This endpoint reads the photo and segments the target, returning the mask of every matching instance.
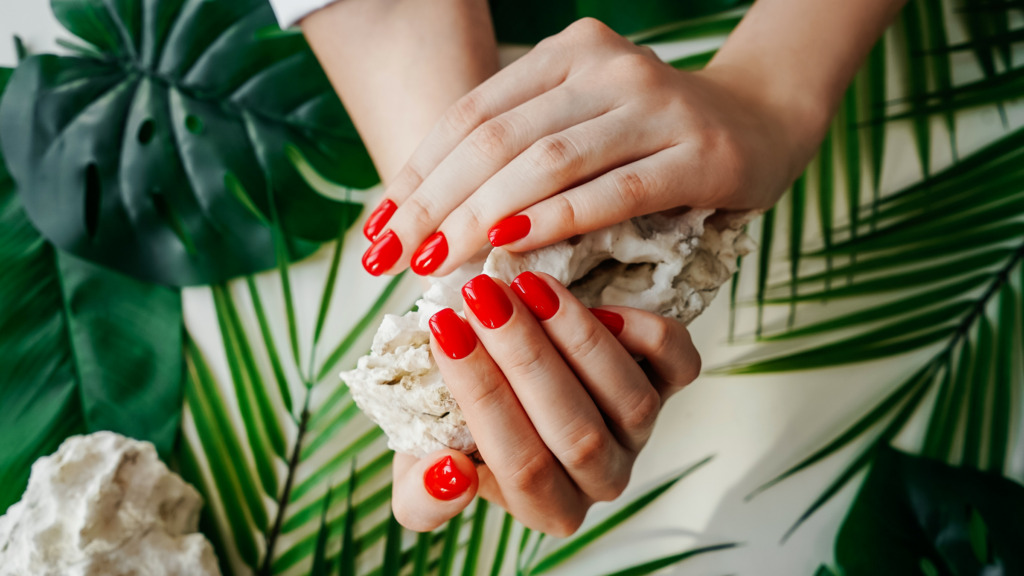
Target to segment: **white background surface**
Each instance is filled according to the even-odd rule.
[[[930,351],[923,351],[902,357],[864,365],[807,373],[754,377],[702,377],[665,406],[651,443],[639,458],[627,498],[670,473],[713,453],[714,461],[660,498],[655,504],[559,573],[595,574],[698,545],[735,541],[746,543],[743,548],[697,557],[667,572],[688,575],[811,575],[819,563],[831,560],[834,537],[857,486],[849,486],[801,528],[784,546],[778,543],[785,530],[854,456],[861,443],[781,484],[747,503],[744,498],[752,489],[787,468],[844,429],[910,373]],[[54,37],[68,35],[51,16],[46,0],[0,0],[0,65],[11,66],[15,61],[11,34],[19,33],[33,53],[55,51]],[[367,243],[356,231],[348,237],[337,302],[346,302],[345,309],[333,312],[339,335],[372,300],[383,283],[364,274],[357,263]],[[747,352],[750,346],[726,345],[728,310],[726,285],[720,298],[690,327],[706,367],[718,366]],[[890,132],[884,185],[889,191],[917,178],[919,171],[908,129],[896,125]],[[326,249],[296,269],[301,334],[308,334],[316,313],[321,280],[330,254]],[[962,114],[959,120],[962,155],[1004,132],[997,114],[990,110]],[[935,121],[934,153],[937,167],[949,162],[949,148],[940,122]],[[217,325],[194,306],[189,307],[189,327],[193,334],[204,325]],[[659,49],[664,58],[706,49],[706,45],[680,45]],[[920,416],[899,442],[915,448],[922,429]],[[1024,478],[1020,440],[1015,444],[1014,476]],[[750,335],[752,316],[744,314],[737,335]],[[1021,107],[1010,108],[1011,126],[1024,124]],[[745,275],[740,294],[752,294],[753,274]],[[958,79],[976,74],[971,63],[963,61]],[[769,325],[784,321],[785,310],[769,313]],[[782,214],[775,228],[786,230],[786,218]],[[803,313],[800,322],[814,320],[814,314]],[[777,241],[777,251],[785,251],[785,242]]]

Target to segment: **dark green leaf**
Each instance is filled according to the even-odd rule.
[[[265,349],[269,358],[283,403],[287,411],[292,415],[294,410],[292,397],[288,383],[267,318],[257,286],[253,278],[249,275],[246,279],[249,292],[258,321]]]
[[[402,542],[403,528],[399,523],[392,512],[389,518],[385,547],[384,556],[381,569],[381,576],[398,576],[402,567]]]
[[[428,568],[428,563],[430,550],[432,543],[432,535],[429,531],[417,534],[417,539],[414,551],[414,564],[412,576],[426,576]]]
[[[695,556],[705,553],[734,548],[740,545],[736,543],[728,543],[703,547],[677,554],[667,556],[608,574],[607,576],[644,576],[655,572],[678,563]]]
[[[847,576],[902,576],[921,573],[922,557],[936,567],[938,574],[1024,574],[1024,554],[1020,545],[1024,540],[1024,487],[1000,476],[964,468],[954,468],[934,460],[907,455],[887,447],[879,449],[871,471],[840,530],[836,544],[836,558]]]
[[[684,3],[671,0],[638,0],[627,3],[603,0],[488,0],[498,40],[502,42],[522,44],[534,44],[546,37],[556,34],[578,19],[585,17],[591,17],[602,21],[621,35],[640,33],[640,37],[651,36],[643,32],[650,30],[657,34],[668,23],[695,19],[724,12],[747,4],[748,0],[692,0]]]
[[[166,458],[177,436],[181,410],[183,366],[181,352],[182,324],[180,296],[176,291],[138,281],[59,252],[38,235],[27,218],[0,157],[0,266],[4,280],[0,284],[0,349],[6,362],[0,380],[0,459],[0,512],[19,499],[27,482],[29,467],[36,458],[51,453],[68,435],[107,429],[154,443],[162,456]],[[0,74],[0,91],[6,77]]]
[[[331,496],[331,490],[329,486],[323,501],[319,528],[317,533],[315,550],[313,554],[313,562],[309,576],[330,576],[333,571],[327,560],[327,556],[326,549],[328,544],[329,534],[327,519],[327,515],[330,508]]]
[[[981,469],[982,461],[982,449],[988,401],[992,384],[992,366],[995,349],[994,344],[993,328],[986,314],[981,314],[978,323],[976,354],[971,378],[966,429],[964,441],[963,465]]]
[[[795,321],[796,305],[800,260],[802,250],[805,213],[806,172],[796,179],[790,192],[791,207],[789,233],[790,284],[792,303],[788,320],[788,326],[792,327]]]
[[[276,24],[270,6],[263,0],[183,3],[179,0],[155,0],[145,5],[120,1],[114,9],[90,0],[53,0],[54,13],[69,31],[97,48],[96,57],[31,56],[18,67],[0,111],[0,136],[14,176],[24,190],[26,211],[46,237],[63,250],[144,279],[171,285],[210,283],[274,266],[271,231],[266,225],[271,200],[267,190],[278,191],[276,204],[284,230],[298,238],[320,242],[334,238],[348,208],[320,195],[307,185],[285,154],[286,145],[296,146],[323,174],[354,187],[367,187],[378,181],[373,166],[337,97],[301,35],[257,36],[257,31]],[[225,182],[229,173],[252,195],[243,200]]]
[[[833,200],[834,192],[833,144],[834,130],[830,127],[823,141],[818,154],[818,213],[824,251],[828,251],[832,243],[834,212]],[[851,100],[852,87],[847,93],[844,103]],[[832,263],[830,257],[826,263],[826,269],[831,271]],[[830,288],[830,283],[826,282],[826,289]],[[797,277],[799,277],[799,270],[797,266]],[[859,178],[859,164],[857,170]]]
[[[231,576],[233,572],[221,534],[211,508],[212,489],[206,481],[200,468],[199,461],[190,443],[186,440],[181,440],[175,452],[175,456],[178,471],[184,480],[195,487],[203,497],[204,503],[200,515],[199,530],[211,543],[217,556],[219,566],[222,576]]]
[[[355,547],[355,525],[357,518],[357,514],[353,505],[353,498],[354,488],[348,491],[344,528],[342,534],[342,544],[338,560],[339,568],[338,573],[344,576],[356,576],[356,557],[357,553]],[[356,472],[355,461],[353,460],[349,477],[349,486],[355,487]]]
[[[514,518],[507,512],[505,512],[501,532],[498,538],[498,542],[490,574],[490,576],[500,576],[505,558],[513,525]]]
[[[1017,322],[1017,304],[1019,297],[1014,287],[1008,282],[1003,285],[999,295],[998,338],[994,377],[991,423],[989,435],[989,446],[987,470],[997,473],[1003,473],[1006,468],[1006,462],[1011,430],[1012,390],[1014,374],[1014,338]]]
[[[538,575],[548,571],[569,559],[601,537],[636,514],[672,487],[680,480],[709,462],[713,457],[709,456],[666,481],[627,503],[623,507],[601,522],[575,536],[566,543],[548,554],[529,570],[530,575]]]
[[[927,69],[920,60],[925,52],[923,33],[923,27],[921,21],[921,0],[910,0],[905,6],[901,13],[902,28],[906,45],[905,59],[908,64],[905,75],[908,81],[911,104],[922,102],[920,97],[928,93],[927,74]],[[929,118],[922,114],[916,113],[913,117],[913,125],[918,155],[925,178],[930,174],[930,152],[931,140]]]
[[[479,562],[480,550],[484,540],[487,515],[489,505],[488,501],[481,498],[476,498],[476,504],[470,537],[466,550],[462,572],[462,576],[475,576]]]
[[[667,62],[676,69],[685,70],[698,70],[704,68],[711,60],[718,51],[715,49],[672,60]]]
[[[775,208],[771,208],[762,216],[761,229],[761,238],[759,250],[758,261],[757,293],[756,297],[758,306],[757,323],[755,335],[760,338],[763,327],[763,309],[771,259],[772,243],[774,232],[774,224]]]
[[[871,109],[868,117],[872,120],[884,116],[884,108],[887,97],[887,73],[886,38],[884,33],[869,53],[865,71],[865,79],[868,85],[867,90]],[[871,156],[872,186],[874,201],[873,205],[877,205],[880,194],[880,184],[885,153],[885,123],[872,121],[869,127],[869,148]],[[859,210],[859,206],[853,206],[852,214],[856,214]],[[856,221],[852,220],[855,230]]]
[[[453,569],[456,553],[458,549],[459,538],[463,521],[463,513],[461,512],[447,522],[444,533],[444,544],[441,555],[438,572],[438,576],[450,576]]]
[[[298,510],[291,510],[281,529],[281,533],[287,533],[300,528],[315,518],[322,506],[322,498],[306,504]],[[388,468],[392,460],[393,454],[385,451],[356,472],[356,488],[373,479],[377,475]],[[346,498],[351,488],[347,479],[331,488],[336,495]]]

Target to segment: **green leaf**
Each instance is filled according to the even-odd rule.
[[[845,447],[879,422],[906,398],[930,375],[931,367],[926,365],[891,393],[868,413],[831,442],[797,464],[768,482],[760,486],[748,495],[745,500],[749,501],[762,492],[795,474],[825,459]]]
[[[259,291],[253,278],[249,276],[245,279],[257,318],[265,349],[268,355],[283,404],[290,414],[294,414],[294,408],[293,401],[287,378],[284,371],[262,302]]]
[[[992,385],[992,366],[995,348],[993,344],[994,330],[986,314],[981,314],[978,326],[976,354],[973,366],[967,410],[967,421],[964,442],[963,465],[981,469],[982,459],[982,446],[986,419],[987,403]]]
[[[350,349],[364,334],[365,330],[378,318],[391,295],[405,276],[405,270],[392,278],[377,299],[336,348],[332,352],[324,363],[317,375],[316,381],[320,381],[327,377]]]
[[[528,571],[532,575],[538,575],[548,571],[564,562],[605,534],[635,515],[685,477],[711,461],[713,457],[709,456],[627,503],[623,507],[601,522],[575,536],[566,543],[549,553]]]
[[[712,59],[718,50],[714,49],[672,60],[667,63],[677,69],[691,71],[703,69]]]
[[[356,552],[354,540],[355,525],[357,517],[353,503],[353,497],[354,489],[350,489],[348,493],[347,500],[344,527],[342,534],[342,544],[339,556],[339,574],[346,575],[356,575]],[[353,459],[349,477],[349,486],[355,486],[356,471],[355,462]]]
[[[870,115],[871,120],[884,116],[884,108],[887,97],[887,77],[886,38],[884,33],[869,53],[865,71],[865,77],[871,110]],[[871,158],[872,186],[874,201],[874,206],[878,204],[880,193],[880,185],[885,153],[885,123],[872,121],[869,127],[869,147]],[[851,214],[855,215],[859,210],[859,201],[857,206],[852,206]],[[852,221],[853,225],[852,230],[856,231],[856,222]]]
[[[271,8],[264,0],[213,2],[155,0],[145,5],[121,1],[114,7],[88,0],[52,0],[55,15],[68,30],[96,48],[94,57],[29,56],[16,70],[0,110],[0,138],[16,181],[22,186],[27,212],[47,239],[75,255],[143,279],[170,285],[207,284],[274,266],[271,231],[266,225],[273,191],[284,231],[297,238],[318,242],[334,238],[348,208],[313,191],[286,156],[285,146],[296,146],[321,173],[353,187],[364,188],[378,182],[370,160],[342,106],[302,35],[258,36],[257,31],[276,24]],[[225,181],[230,173],[250,195],[241,198]]]
[[[803,233],[805,214],[806,172],[796,179],[790,192],[791,207],[789,232],[790,281],[792,303],[788,320],[788,326],[792,327],[795,321],[797,292],[797,280],[799,276],[800,258],[802,253]]]
[[[763,341],[780,341],[840,330],[866,323],[890,319],[944,302],[974,289],[992,279],[992,274],[979,274],[961,281],[942,286],[934,290],[921,293],[889,303],[870,308],[860,310],[832,319],[762,338]]]
[[[389,518],[384,555],[381,570],[381,576],[398,576],[403,566],[402,557],[402,542],[403,528],[399,523],[392,512]]]
[[[938,574],[1024,574],[1024,557],[1021,553],[1020,542],[1024,541],[1024,487],[1000,476],[963,468],[954,468],[937,461],[908,455],[886,447],[880,449],[871,471],[840,530],[836,543],[836,558],[847,576],[901,576],[920,573],[923,558],[936,567]]]
[[[901,11],[902,30],[904,34],[906,47],[905,59],[908,65],[905,75],[908,81],[911,105],[920,105],[922,96],[928,92],[927,68],[919,61],[926,50],[923,35],[923,27],[920,14],[922,9],[921,0],[910,0]],[[917,151],[923,174],[927,178],[930,173],[931,157],[930,151],[931,143],[931,136],[929,119],[925,114],[915,113],[913,117],[913,126]]]
[[[189,441],[183,440],[178,444],[178,448],[175,453],[176,468],[184,480],[195,487],[203,497],[205,504],[200,512],[199,530],[211,543],[217,556],[219,568],[223,576],[228,576],[233,574],[227,554],[225,545],[221,538],[212,508],[210,498],[213,493],[206,480],[200,468],[199,461]]]
[[[492,0],[489,3],[496,34],[499,42],[522,44],[534,44],[546,37],[556,34],[580,18],[591,17],[600,20],[622,35],[638,34],[640,38],[658,33],[665,28],[666,23],[690,20],[726,12],[748,4],[748,0],[692,0],[684,3],[671,0],[638,0],[627,3],[603,0]]]
[[[287,533],[300,528],[315,518],[322,506],[322,498],[308,503],[298,510],[292,510],[282,526],[281,533]],[[382,472],[388,469],[393,457],[392,453],[385,451],[357,471],[355,487],[361,486],[374,478]],[[350,486],[348,477],[344,481],[331,487],[332,491],[337,495],[347,498],[348,492],[354,488]]]
[[[1014,374],[1014,337],[1017,321],[1017,303],[1020,299],[1014,287],[1007,281],[1000,290],[999,301],[997,347],[993,387],[992,409],[989,439],[987,470],[997,473],[1005,473],[1011,430],[1012,390]]]
[[[348,226],[341,226],[335,244],[331,263],[322,293],[317,320],[312,341],[309,371],[309,377],[312,378],[315,371],[315,355],[331,304],[338,272],[344,247],[344,240]],[[350,221],[356,221],[361,210],[355,210],[353,214],[348,218],[346,224]]]
[[[460,532],[463,521],[463,513],[461,512],[447,522],[444,532],[444,544],[442,550],[438,571],[438,576],[450,576],[452,572],[459,541]]]
[[[182,324],[180,295],[174,290],[138,281],[61,253],[40,237],[27,218],[13,184],[0,157],[0,268],[4,274],[0,287],[0,348],[5,364],[0,376],[0,460],[0,513],[19,499],[27,483],[29,467],[38,457],[51,453],[70,434],[109,430],[154,443],[162,457],[167,457],[177,437],[181,411],[183,368],[181,352]],[[6,76],[0,73],[0,91]]]
[[[488,501],[481,498],[476,498],[476,504],[470,537],[464,557],[462,576],[475,576],[479,562],[480,550],[485,536],[485,532],[487,515],[489,505]]]
[[[426,576],[428,568],[429,553],[432,543],[432,534],[427,532],[417,534],[417,539],[414,551],[414,564],[412,576]]]
[[[833,147],[834,131],[831,126],[825,136],[818,154],[818,214],[824,251],[828,251],[832,243],[834,212],[833,200],[834,192],[834,162]],[[851,95],[852,87],[847,93],[846,101],[852,101]],[[826,269],[831,270],[832,262],[829,258],[826,263]],[[799,277],[799,268],[795,266],[797,273],[795,277]],[[830,283],[826,282],[826,290],[830,287]],[[857,168],[859,178],[859,164]]]
[[[707,553],[738,547],[738,543],[729,543],[703,547],[681,553],[668,556],[644,563],[608,574],[607,576],[644,576],[673,565],[695,556]]]
[[[765,303],[765,296],[770,270],[772,243],[774,232],[774,224],[775,208],[773,207],[764,213],[762,217],[760,246],[758,260],[757,293],[756,297],[758,307],[756,337],[760,338],[763,328],[763,307]]]
[[[490,573],[490,576],[500,576],[506,555],[514,519],[508,512],[505,512],[501,531],[498,540],[497,546]]]
[[[309,576],[329,576],[333,572],[327,560],[326,549],[328,544],[329,532],[327,521],[327,514],[330,508],[331,496],[331,490],[329,486],[327,492],[324,498],[320,519],[320,525],[317,534],[315,550],[313,556],[313,562]]]

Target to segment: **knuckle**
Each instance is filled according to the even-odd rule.
[[[570,139],[562,135],[555,134],[543,138],[534,145],[532,155],[532,161],[543,172],[554,174],[573,172],[577,168],[582,157],[578,148]]]
[[[582,524],[585,517],[585,511],[571,513],[551,518],[547,524],[543,532],[559,538],[564,538],[570,536],[576,532]]]
[[[612,68],[613,72],[638,88],[647,89],[658,85],[661,81],[663,73],[663,63],[648,55],[641,53],[631,53],[620,56],[613,61]]]
[[[529,456],[507,477],[506,485],[514,492],[527,493],[535,493],[540,489],[545,489],[548,485],[553,465],[548,458],[535,457]]]
[[[601,469],[606,466],[611,448],[611,441],[608,435],[594,429],[590,429],[577,438],[570,441],[569,446],[560,454],[559,459],[568,468],[580,470],[595,469]]]
[[[621,425],[625,430],[634,431],[646,431],[652,429],[660,411],[661,407],[661,400],[659,395],[653,388],[648,386],[645,392],[639,394],[635,401],[634,405],[625,411]]]
[[[612,184],[622,202],[625,209],[629,211],[629,215],[633,215],[633,211],[645,205],[651,193],[652,186],[647,177],[641,172],[629,169],[613,171],[610,176]]]
[[[482,124],[473,132],[470,141],[475,149],[488,159],[499,160],[508,158],[512,153],[512,143],[514,132],[507,120],[500,117],[489,120]]]
[[[461,134],[467,134],[482,123],[485,119],[483,114],[484,106],[477,91],[473,91],[461,98],[449,108],[444,117],[447,122],[454,132]]]
[[[563,35],[581,38],[592,41],[603,39],[615,34],[612,29],[598,19],[590,17],[585,17],[577,20],[571,24],[563,31]]]
[[[449,229],[453,232],[448,239],[451,243],[455,236],[462,234],[473,234],[485,230],[489,226],[486,224],[488,216],[485,213],[482,205],[471,197],[452,213],[449,219],[453,225],[449,227],[447,220],[444,227]]]
[[[564,354],[566,358],[574,358],[581,360],[589,356],[596,348],[599,341],[602,336],[601,331],[608,332],[603,326],[597,322],[583,322],[574,332],[572,336],[564,345]]]
[[[555,220],[558,224],[558,229],[565,231],[565,235],[569,236],[573,236],[578,233],[580,221],[580,213],[574,205],[572,200],[564,194],[560,194],[549,199],[553,203],[552,212],[555,216]]]
[[[543,373],[547,367],[543,356],[537,348],[537,346],[525,345],[513,347],[508,353],[505,364],[502,368],[505,373],[511,378],[516,378],[531,379]]]
[[[436,210],[432,202],[424,194],[415,194],[399,208],[404,211],[406,216],[418,226],[429,228],[433,228],[436,221],[435,212]]]

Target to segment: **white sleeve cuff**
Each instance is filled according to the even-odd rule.
[[[287,29],[309,14],[336,1],[337,0],[269,0],[281,29]]]

